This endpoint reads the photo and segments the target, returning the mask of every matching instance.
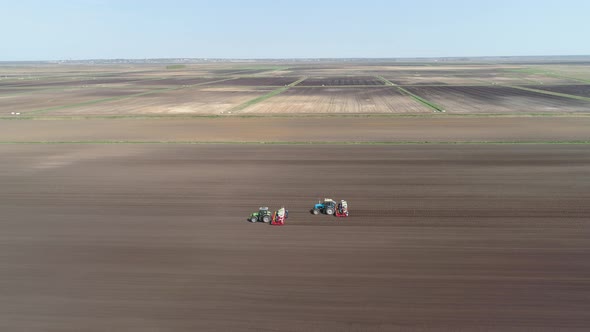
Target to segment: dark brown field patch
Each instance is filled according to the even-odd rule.
[[[37,144],[29,145],[0,145],[0,212],[1,280],[0,331],[347,331],[585,331],[590,324],[589,251],[590,148],[581,145],[291,146],[106,144]],[[263,204],[274,210],[284,205],[290,212],[285,227],[248,223],[245,218]],[[308,213],[318,198],[348,199],[350,217],[341,219]]]
[[[377,78],[368,76],[350,77],[345,77],[310,77],[298,85],[303,86],[356,86],[354,85],[363,86],[376,86],[383,85],[385,83]]]
[[[431,87],[406,87],[407,90],[421,97],[442,107],[447,111],[461,113],[500,113],[504,112],[515,113],[537,113],[550,112],[554,113],[565,112],[590,112],[590,102],[518,89],[508,87],[492,86],[443,86]]]
[[[543,86],[536,85],[532,86],[526,86],[529,88],[547,91],[572,95],[586,97],[590,97],[590,85],[561,85]]]

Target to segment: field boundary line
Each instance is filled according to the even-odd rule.
[[[440,112],[442,113],[446,112],[443,108],[438,105],[423,98],[405,89],[405,88],[394,83],[381,76],[375,76],[375,77],[384,82],[386,86],[391,86],[395,87],[404,95],[410,96],[412,98],[422,104],[432,109],[436,112]]]
[[[520,86],[505,85],[505,87],[513,88],[522,90],[527,91],[539,93],[543,94],[556,96],[573,99],[585,101],[589,101],[590,103],[590,98],[586,97],[568,94],[550,91],[531,88]]]
[[[307,77],[303,77],[298,80],[287,85],[274,90],[264,95],[257,97],[246,102],[232,108],[227,112],[238,112],[258,103],[280,94],[299,84],[307,79]]]
[[[440,113],[359,113],[355,114],[345,113],[320,113],[298,114],[294,113],[276,114],[238,114],[234,115],[202,114],[180,114],[176,115],[166,114],[153,114],[147,113],[143,114],[99,115],[49,115],[27,116],[0,116],[0,121],[49,121],[72,120],[117,120],[122,119],[149,120],[166,119],[170,120],[177,119],[222,119],[273,118],[305,119],[306,118],[436,118],[440,119],[449,118],[535,118],[539,117],[550,118],[585,118],[590,117],[590,112],[585,113],[581,112],[559,113],[502,113]]]
[[[155,140],[138,141],[128,140],[98,140],[78,141],[74,140],[72,141],[0,141],[0,145],[13,145],[60,144],[158,144],[213,145],[590,145],[590,140],[559,141],[177,141]]]
[[[564,79],[574,81],[580,82],[586,84],[590,84],[590,80],[586,79],[575,78],[554,72],[528,67],[526,68],[505,69],[505,71],[516,73],[534,74],[548,77]]]

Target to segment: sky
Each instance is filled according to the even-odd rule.
[[[169,0],[165,1],[135,0],[0,0],[0,61],[24,61],[77,59],[148,58],[230,58],[253,59],[278,58],[366,58],[545,55],[590,55],[590,0],[537,1],[521,0],[470,1],[396,0],[333,1],[329,0],[226,0],[204,1]]]

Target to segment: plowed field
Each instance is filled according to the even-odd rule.
[[[590,305],[590,223],[590,150],[585,146],[324,146],[271,146],[59,145],[2,145],[0,151],[4,161],[0,165],[0,272],[0,330],[120,331],[273,330],[287,331],[526,330],[585,330],[590,324],[587,309]],[[351,217],[347,219],[310,215],[308,210],[317,198],[327,196],[349,199]],[[291,211],[286,227],[247,223],[246,216],[261,204],[276,208],[284,204]]]
[[[551,113],[570,112],[590,112],[590,102],[586,101],[506,87],[471,86],[442,87],[407,87],[407,90],[440,106],[448,112],[459,113],[540,113],[547,112]]]
[[[309,114],[320,113],[432,113],[432,110],[409,97],[402,94],[394,87],[372,88],[345,88],[295,87],[272,98],[263,101],[245,109],[241,113],[277,114],[284,113],[298,114],[305,113]]]

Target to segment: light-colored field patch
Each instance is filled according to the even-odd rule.
[[[101,115],[124,114],[221,114],[240,104],[269,92],[271,89],[245,88],[188,88],[155,93],[143,96],[120,100],[111,101],[102,103],[52,111],[47,113],[54,115]]]
[[[390,142],[569,142],[590,141],[590,117],[454,117],[447,115],[432,117],[420,116],[405,117],[373,116],[366,117],[316,116],[280,117],[227,117],[115,119],[25,120],[0,120],[0,149],[6,142],[84,142],[88,143],[127,142],[225,142],[248,143],[271,142],[363,142],[367,143]],[[34,161],[41,162],[59,163],[69,160],[69,156],[63,157],[59,156]],[[9,156],[2,155],[7,161]]]
[[[411,113],[431,113],[432,111],[409,97],[402,95],[395,87],[361,88],[317,88],[295,87],[281,94],[242,110],[241,113],[259,113],[266,114],[289,113],[293,114],[304,113]]]
[[[483,85],[506,84],[540,84],[553,82],[556,79],[541,77],[532,77],[532,75],[528,75],[517,73],[506,72],[498,69],[462,70],[454,69],[456,70],[428,70],[430,71],[423,70],[417,71],[407,70],[396,72],[388,72],[380,75],[399,85]]]
[[[14,112],[20,112],[24,114],[45,109],[86,102],[96,100],[119,97],[143,92],[145,90],[114,87],[103,88],[95,87],[89,87],[87,88],[76,88],[60,90],[51,89],[47,90],[35,91],[10,95],[5,95],[0,98],[0,114],[5,115]]]
[[[99,145],[94,145],[89,147],[80,147],[71,151],[63,153],[50,153],[38,156],[30,163],[29,169],[34,170],[47,170],[65,167],[85,161],[90,161],[105,158],[110,158],[128,156],[129,153],[116,152]],[[138,151],[132,151],[131,154],[136,154]]]
[[[481,82],[469,77],[464,77],[448,75],[444,76],[435,75],[413,74],[400,74],[398,75],[388,75],[386,78],[390,81],[396,84],[401,85],[472,85],[485,84]]]

